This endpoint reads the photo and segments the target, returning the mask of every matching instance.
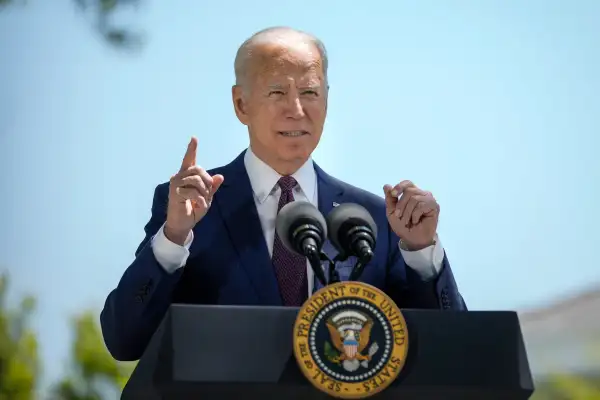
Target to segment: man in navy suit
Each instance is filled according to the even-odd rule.
[[[440,208],[431,193],[420,189],[409,181],[383,187],[385,199],[330,177],[310,157],[319,142],[326,117],[328,96],[326,51],[322,43],[312,35],[289,28],[270,28],[254,35],[239,48],[235,62],[236,83],[231,90],[236,117],[249,129],[250,146],[228,165],[207,171],[196,164],[197,140],[192,137],[179,170],[168,182],[157,186],[154,196],[151,217],[145,228],[146,235],[136,252],[136,258],[126,270],[116,288],[109,294],[101,315],[102,332],[109,351],[118,360],[138,360],[171,303],[245,305],[299,306],[320,286],[306,260],[285,250],[275,232],[275,221],[278,210],[288,201],[303,200],[313,202],[325,216],[338,204],[350,202],[360,204],[370,212],[377,224],[378,236],[374,257],[364,270],[360,280],[386,291],[401,308],[424,308],[454,310],[467,310],[436,232]],[[339,277],[346,281],[356,260],[351,258],[338,266]],[[328,241],[323,249],[332,259],[336,254]]]

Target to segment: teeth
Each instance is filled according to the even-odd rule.
[[[280,132],[282,135],[291,137],[295,137],[303,135],[305,133],[302,131],[288,131],[284,132]]]

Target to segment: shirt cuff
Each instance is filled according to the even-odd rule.
[[[193,231],[191,231],[185,241],[183,246],[174,243],[167,238],[164,233],[164,223],[163,225],[152,239],[152,247],[154,255],[157,261],[167,273],[172,273],[183,266],[184,266],[190,254],[189,249],[194,238]]]
[[[403,249],[400,242],[398,245],[402,256],[407,266],[411,268],[420,275],[422,279],[427,280],[437,276],[440,272],[442,268],[445,253],[442,245],[436,233],[435,239],[435,244],[417,251],[410,251]]]

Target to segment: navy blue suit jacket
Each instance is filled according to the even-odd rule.
[[[282,305],[281,298],[257,212],[249,179],[244,164],[243,153],[228,165],[209,171],[210,175],[221,174],[226,178],[216,194],[209,212],[194,229],[194,238],[186,265],[172,274],[166,273],[155,259],[151,245],[151,239],[165,222],[168,197],[168,182],[157,186],[154,196],[151,217],[145,228],[146,235],[136,252],[136,258],[124,273],[118,285],[108,296],[101,314],[101,325],[106,345],[113,357],[119,360],[136,360],[140,357],[171,303],[238,305]],[[370,212],[377,224],[378,236],[374,258],[365,268],[360,280],[384,290],[402,308],[417,308],[467,310],[457,287],[448,260],[444,258],[440,276],[425,282],[411,269],[406,266],[398,247],[399,239],[390,228],[386,216],[384,200],[380,197],[340,181],[328,175],[315,164],[318,183],[319,209],[325,217],[333,208],[333,203],[357,202]],[[351,258],[338,266],[339,278],[347,280],[355,261]],[[323,249],[332,259],[337,253],[328,241]],[[316,281],[315,290],[321,287]]]

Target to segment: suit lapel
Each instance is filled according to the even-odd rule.
[[[273,305],[281,305],[282,303],[276,279],[254,200],[252,188],[243,162],[244,152],[223,169],[225,180],[214,200],[218,207],[229,233],[231,240],[239,255],[240,261],[255,289],[262,304]]]
[[[315,162],[315,169],[317,174],[318,184],[318,208],[325,218],[333,209],[337,205],[344,203],[344,188],[340,181],[326,174]],[[338,253],[328,239],[323,246],[323,252],[332,260]],[[313,292],[322,288],[322,284],[316,279],[314,279],[314,287]],[[328,267],[325,263],[325,272],[327,277],[328,271]]]
[[[319,166],[315,164],[315,170],[317,175],[318,185],[318,207],[325,218],[333,209],[335,204],[341,204],[343,201],[343,197],[344,189],[340,182],[325,173]]]

